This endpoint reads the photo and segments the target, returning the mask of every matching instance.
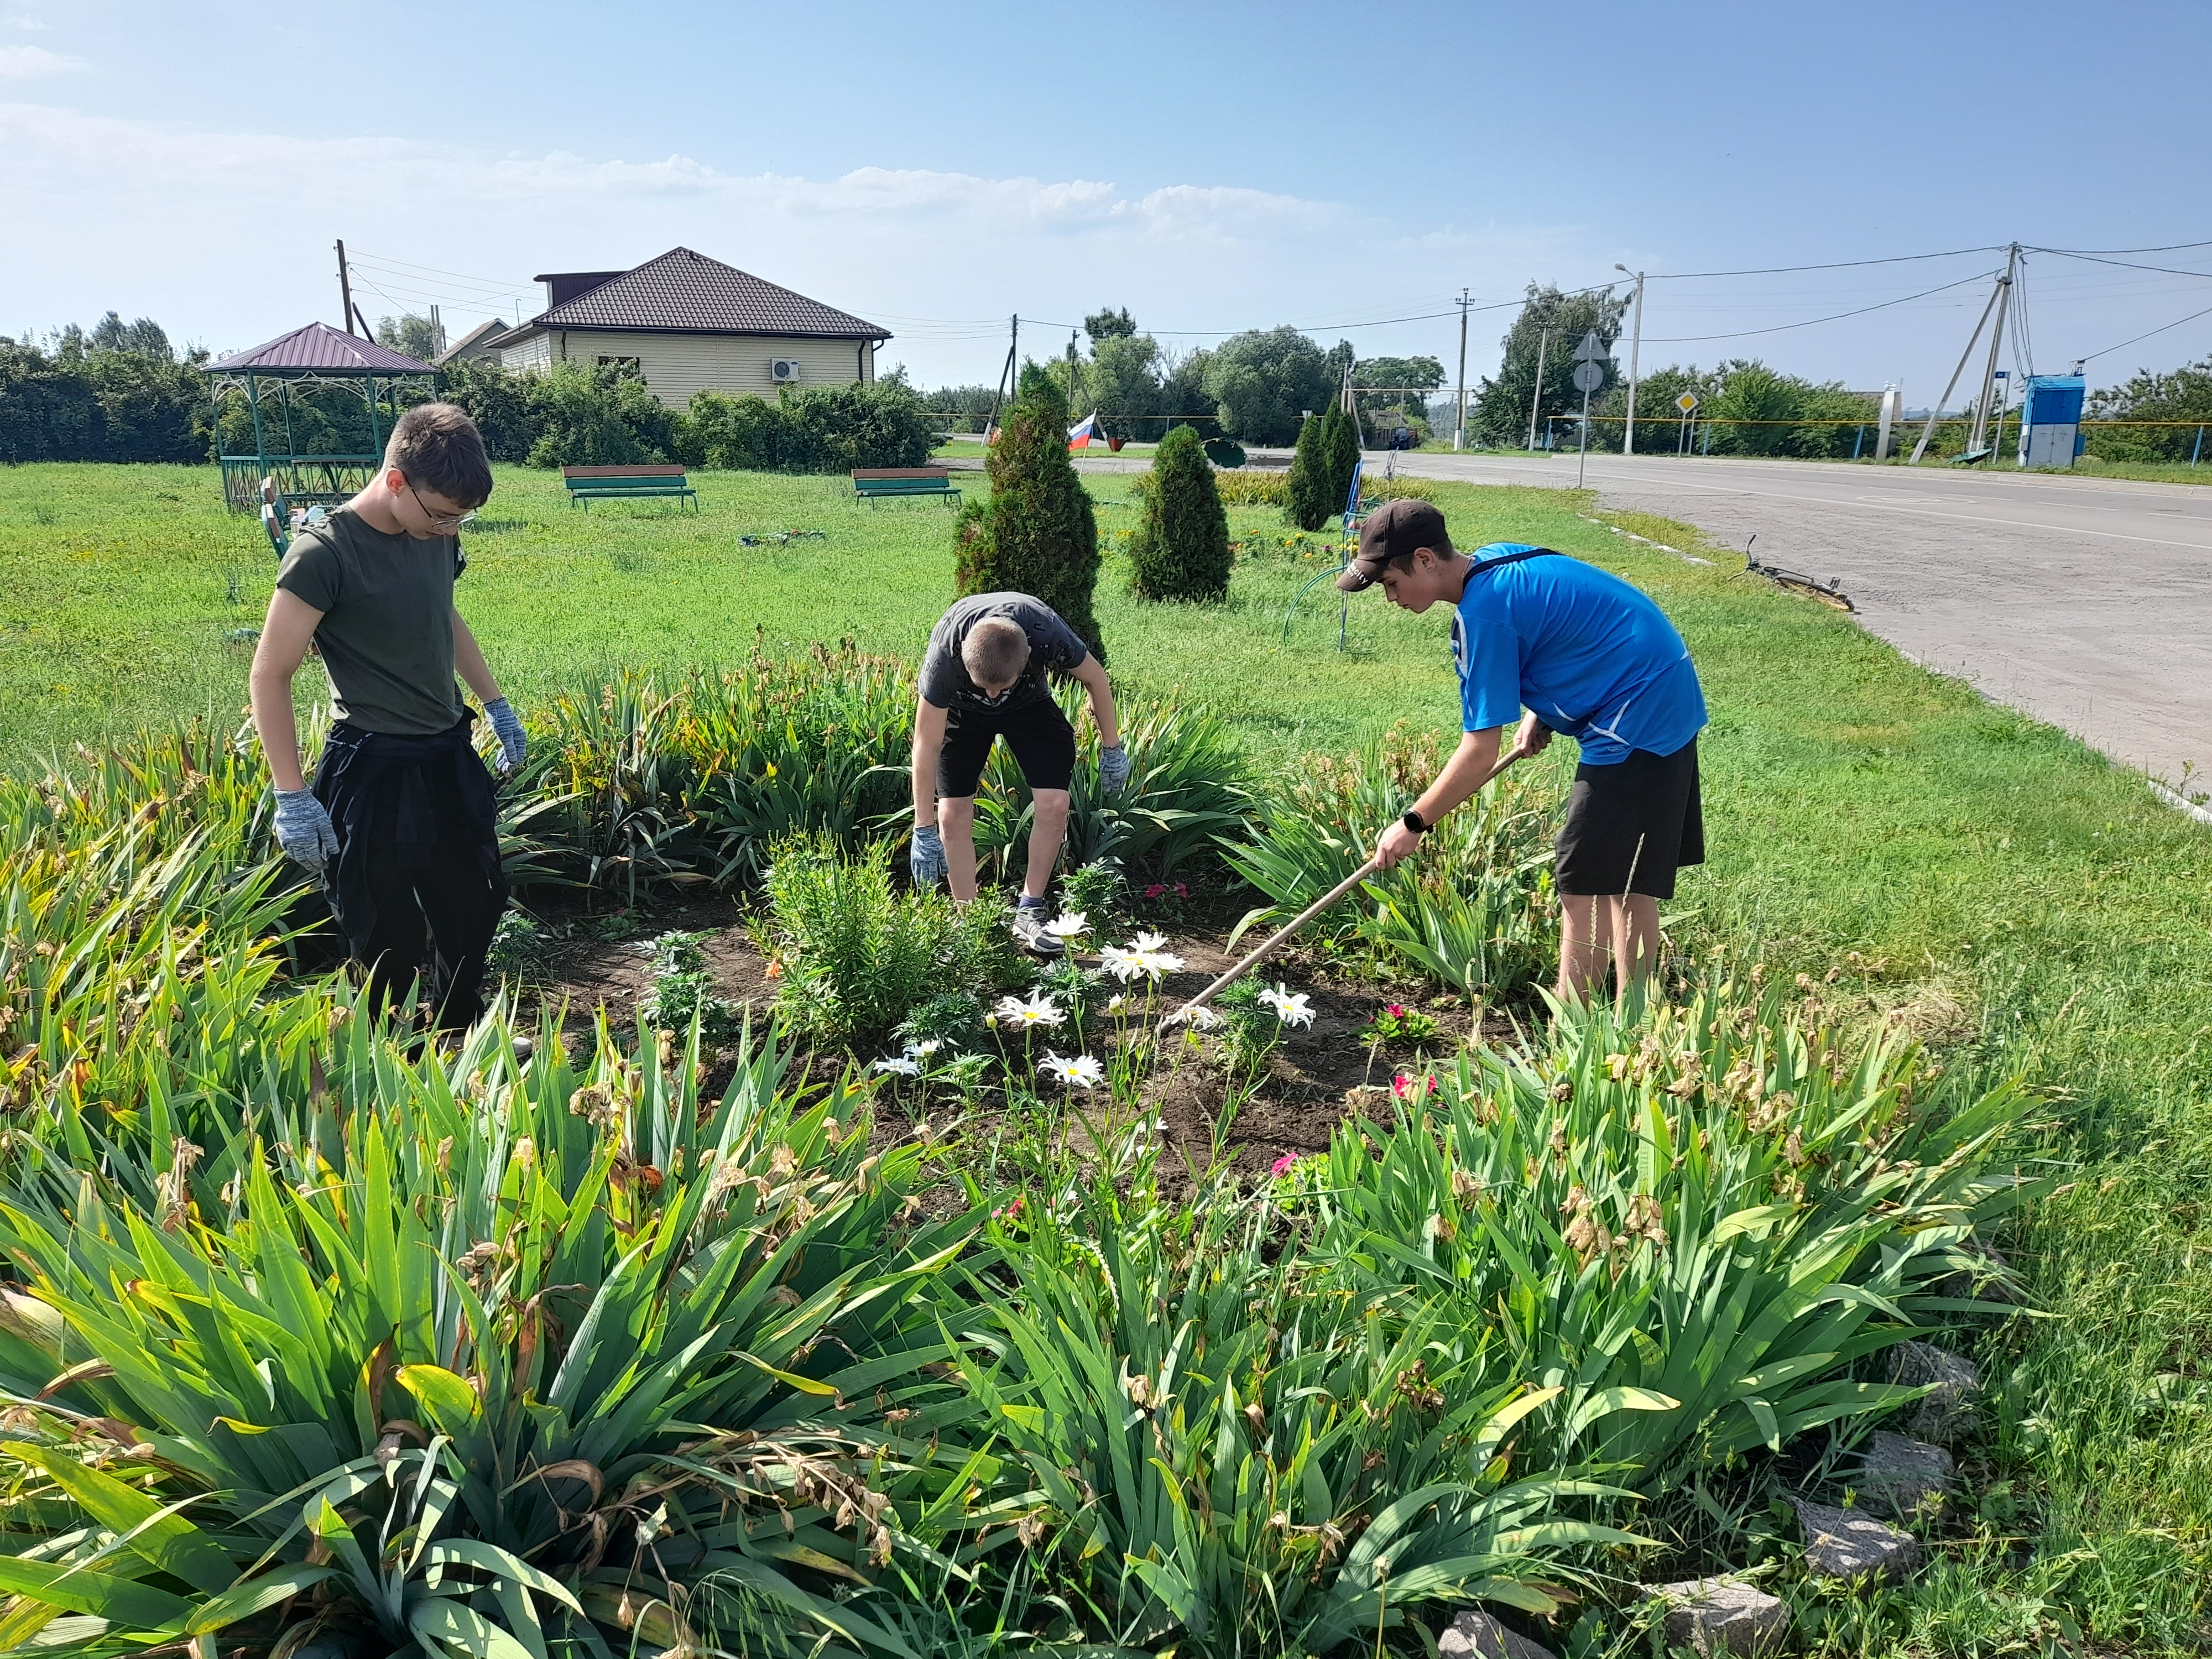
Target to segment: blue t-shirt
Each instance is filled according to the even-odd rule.
[[[1463,728],[1472,732],[1515,723],[1525,706],[1554,730],[1579,740],[1584,763],[1606,766],[1625,761],[1632,749],[1668,756],[1692,739],[1707,722],[1705,705],[1685,642],[1656,603],[1642,591],[1615,576],[1564,554],[1547,553],[1470,576],[1453,622],[1450,642],[1462,687]],[[1498,543],[1470,554],[1476,562],[1525,550],[1527,544]]]

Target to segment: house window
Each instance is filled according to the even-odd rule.
[[[614,356],[602,355],[597,357],[597,364],[601,367],[612,367],[641,375],[641,364],[640,357],[635,356]]]

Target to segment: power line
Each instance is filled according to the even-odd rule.
[[[2098,351],[2085,355],[2081,361],[2086,362],[2097,357],[2110,354],[2203,316],[2212,315],[2212,307],[2209,307],[2168,324]]]
[[[2057,254],[2060,256],[2106,265],[2146,271],[2212,280],[2212,271],[2194,270],[2148,264],[2063,250],[2035,249],[2031,251]]]
[[[1942,252],[1790,266],[1723,271],[1669,273],[1656,271],[1650,273],[1650,280],[1686,280],[1773,274],[1784,274],[1921,261],[2002,251],[2001,246],[1991,246]]]
[[[2063,249],[2038,247],[2033,251],[2066,254],[2081,257],[2130,253],[2146,253],[2172,252],[2212,246],[2212,241],[2198,241],[2188,243],[2146,247],[2093,250]]]
[[[1682,343],[1745,337],[1782,331],[1835,321],[1913,301],[1972,283],[1992,278],[1996,273],[1993,270],[1978,273],[1917,293],[1844,313],[1769,327],[1698,337],[1668,337],[1654,341],[1659,343]]]

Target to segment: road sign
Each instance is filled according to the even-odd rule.
[[[1585,393],[1593,393],[1602,386],[1605,379],[1605,368],[1601,362],[1595,361],[1584,361],[1577,363],[1572,374],[1572,382],[1576,389]]]
[[[1693,394],[1685,391],[1676,400],[1677,408],[1686,416],[1694,411],[1699,406],[1699,399]]]
[[[1595,330],[1587,332],[1574,354],[1576,361],[1584,362],[1602,359],[1606,354]]]

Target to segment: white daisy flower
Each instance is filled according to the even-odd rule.
[[[1065,913],[1046,924],[1044,930],[1047,933],[1065,942],[1079,938],[1087,931],[1087,913],[1077,911]]]
[[[1139,953],[1158,952],[1165,945],[1166,940],[1164,934],[1151,932],[1139,932],[1135,937],[1130,948]]]
[[[943,1046],[942,1040],[932,1038],[912,1042],[905,1045],[904,1056],[910,1060],[926,1060],[939,1051]]]
[[[1092,1056],[1084,1055],[1065,1058],[1049,1052],[1036,1067],[1040,1075],[1049,1077],[1065,1085],[1089,1089],[1103,1079],[1103,1063]]]
[[[1128,995],[1117,993],[1109,998],[1104,1006],[1104,1012],[1109,1015],[1118,1015],[1132,1006]]]
[[[1223,1024],[1223,1017],[1210,1006],[1185,1007],[1172,1018],[1175,1021],[1188,1023],[1197,1030],[1211,1030],[1218,1028]]]
[[[1260,993],[1259,1000],[1273,1010],[1280,1023],[1300,1027],[1310,1026],[1316,1012],[1310,1006],[1310,994],[1289,994],[1285,986],[1279,984]]]
[[[919,1063],[911,1057],[880,1058],[874,1062],[875,1071],[908,1077],[918,1076],[921,1069]]]
[[[994,1011],[1000,1019],[1018,1029],[1026,1030],[1039,1026],[1057,1027],[1063,1023],[1065,1016],[1049,995],[1040,994],[1025,1000],[1008,994],[1000,1000]]]
[[[1109,945],[1103,947],[1100,955],[1100,964],[1103,970],[1125,983],[1137,977],[1145,971],[1139,953],[1127,947]]]
[[[1152,950],[1139,952],[1137,958],[1139,969],[1154,981],[1164,974],[1179,971],[1184,965],[1184,959],[1178,955],[1163,951]]]

